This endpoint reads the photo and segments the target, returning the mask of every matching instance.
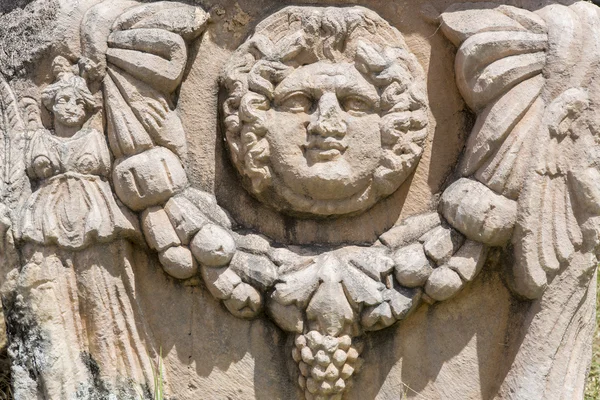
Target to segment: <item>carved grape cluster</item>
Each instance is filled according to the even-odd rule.
[[[340,400],[345,389],[350,386],[350,379],[359,368],[362,361],[359,357],[360,349],[353,345],[351,337],[347,335],[336,337],[321,334],[313,330],[304,335],[297,335],[292,353],[292,357],[298,364],[300,372],[298,382],[301,388],[305,390],[306,400]]]

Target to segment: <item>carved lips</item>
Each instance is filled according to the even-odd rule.
[[[312,135],[309,138],[308,144],[303,147],[307,160],[311,163],[332,161],[338,158],[344,154],[348,147],[334,137],[324,137]]]

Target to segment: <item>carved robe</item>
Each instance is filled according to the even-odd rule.
[[[22,212],[21,237],[26,243],[23,252],[25,263],[17,279],[16,306],[36,316],[36,320],[49,322],[22,341],[13,344],[13,351],[22,351],[33,346],[42,348],[39,359],[34,350],[16,370],[38,377],[30,380],[30,388],[18,387],[18,398],[63,399],[95,399],[117,391],[123,393],[123,399],[136,398],[148,394],[152,380],[152,369],[149,358],[152,348],[135,297],[135,284],[132,270],[133,248],[127,239],[140,234],[135,220],[119,207],[105,178],[110,170],[110,155],[104,137],[99,131],[85,128],[70,138],[57,138],[44,131],[36,132],[30,142],[26,169],[31,180],[40,180],[39,187],[28,200]]]

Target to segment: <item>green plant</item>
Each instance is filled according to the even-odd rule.
[[[162,346],[159,350],[158,362],[156,366],[152,362],[152,368],[154,383],[154,395],[153,400],[164,400],[164,386],[163,371],[162,350]]]
[[[162,346],[159,350],[158,360],[155,361],[148,355],[152,369],[154,392],[151,400],[164,400],[164,386],[163,367]],[[138,393],[141,400],[147,400],[143,393]]]
[[[596,400],[600,399],[600,326],[600,313],[598,312],[600,307],[600,298],[597,297],[596,306],[596,332],[594,337],[592,361],[588,377],[584,400]],[[599,274],[598,285],[599,293],[600,295],[600,276]]]

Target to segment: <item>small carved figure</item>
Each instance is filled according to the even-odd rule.
[[[111,170],[111,159],[104,134],[85,123],[97,108],[97,101],[90,92],[84,79],[77,75],[67,60],[59,56],[53,62],[55,81],[42,92],[42,103],[54,114],[54,133],[39,129],[31,136],[25,156],[27,173],[37,187],[23,207],[16,235],[25,242],[23,249],[24,263],[16,282],[16,308],[28,309],[24,315],[35,316],[37,321],[47,321],[43,329],[30,331],[36,335],[28,338],[32,342],[14,342],[12,352],[24,351],[19,346],[43,346],[44,359],[37,359],[33,351],[28,358],[20,358],[22,370],[34,371],[38,378],[30,390],[40,392],[45,399],[67,399],[78,393],[86,398],[100,396],[102,390],[126,390],[132,397],[143,388],[135,385],[151,384],[152,370],[148,356],[152,344],[143,325],[136,321],[135,314],[139,312],[135,299],[130,240],[138,240],[140,235],[136,219],[126,210],[118,205],[106,179]],[[95,379],[100,379],[100,387],[87,386]],[[15,320],[16,325],[27,322]]]

